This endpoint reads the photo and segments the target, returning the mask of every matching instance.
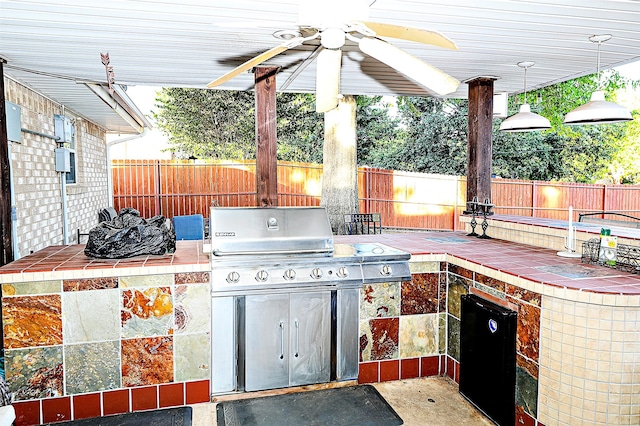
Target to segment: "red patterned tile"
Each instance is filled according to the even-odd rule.
[[[71,414],[71,397],[62,397],[58,398],[51,398],[42,400],[43,423],[51,423],[55,422],[68,421],[72,419]]]
[[[192,404],[206,402],[210,402],[211,398],[210,393],[210,387],[209,380],[201,380],[203,381],[187,382],[186,385],[186,404]]]
[[[400,360],[401,371],[400,378],[403,379],[408,379],[420,377],[420,358],[412,358],[410,359],[404,359]]]
[[[440,356],[430,356],[428,357],[423,357],[420,359],[421,363],[421,377],[436,376],[440,374]]]
[[[365,383],[375,383],[379,381],[378,371],[379,371],[379,362],[368,362],[366,363],[360,363],[359,366],[358,382],[362,384]]]
[[[516,405],[516,411],[515,415],[516,419],[516,423],[515,424],[519,426],[536,426],[536,422],[534,418],[524,411],[523,407]]]
[[[402,282],[401,289],[401,315],[423,314],[432,313],[437,313],[439,304],[438,294],[439,286],[439,273],[421,273],[419,274],[413,274],[411,281]]]
[[[473,271],[472,271],[460,266],[452,264],[448,264],[448,269],[449,273],[452,273],[463,277],[472,280],[473,278]]]
[[[528,358],[537,362],[539,357],[540,314],[540,308],[523,302],[508,295],[507,300],[518,305],[517,326],[516,351]]]
[[[541,306],[541,298],[542,298],[541,294],[531,291],[515,286],[507,284],[506,287],[506,293],[513,297],[530,303],[537,306]]]
[[[63,289],[65,292],[72,291],[79,291],[103,289],[113,289],[118,287],[118,281],[117,277],[100,277],[98,278],[79,279],[67,280],[63,280]]]
[[[446,313],[447,305],[447,273],[440,273],[439,276],[439,304],[438,309],[440,313]],[[446,270],[446,268],[440,270]]]
[[[475,277],[475,281],[486,286],[493,288],[499,291],[504,293],[506,284],[505,282],[487,276],[476,272]]]
[[[101,417],[101,411],[100,394],[98,393],[78,395],[73,396],[73,420],[80,419],[97,417]]]
[[[454,364],[455,362],[453,358],[447,356],[446,363],[446,375],[453,380],[455,377]]]
[[[154,409],[158,409],[157,392],[157,386],[146,386],[148,387],[143,387],[131,389],[132,411],[137,411]]]
[[[130,394],[128,389],[121,389],[123,390],[106,391],[102,393],[104,416],[109,415],[125,413],[131,411],[129,403],[129,398]]]
[[[175,406],[180,406],[185,404],[184,383],[174,383],[172,384],[165,384],[159,386],[159,404],[160,408]]]
[[[182,284],[205,283],[210,283],[210,276],[209,272],[193,272],[189,273],[175,273],[175,285]]]
[[[388,361],[384,361],[380,362],[380,381],[382,382],[386,381],[399,380],[399,369],[400,365],[399,360],[390,360]]]
[[[163,337],[156,337],[122,340],[122,380],[123,386],[129,387],[173,382],[173,340],[171,336],[165,336]]]
[[[15,412],[16,417],[15,422],[15,426],[28,426],[37,425],[41,424],[40,415],[40,403],[39,399],[34,401],[18,402],[14,402],[13,405]]]
[[[371,340],[366,342],[366,347],[370,346],[371,360],[383,360],[397,357],[399,336],[399,317],[394,318],[377,318],[369,321],[369,325],[371,332]]]
[[[62,344],[62,328],[61,299],[60,295],[41,295],[39,296],[25,296],[6,298],[2,299],[2,314],[4,321],[4,345],[5,349],[23,348],[37,346],[49,346]]]

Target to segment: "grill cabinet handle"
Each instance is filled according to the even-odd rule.
[[[294,356],[297,358],[299,355],[299,322],[297,319],[294,321],[295,327],[295,352]]]
[[[284,322],[282,321],[279,322],[280,331],[280,335],[281,339],[280,344],[280,357],[278,358],[283,359],[284,357]]]

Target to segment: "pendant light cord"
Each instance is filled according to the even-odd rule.
[[[600,53],[602,41],[598,41],[597,44],[598,44],[597,55],[597,90],[601,90],[601,81],[600,62]]]
[[[527,71],[528,67],[524,67],[524,104],[527,104]]]

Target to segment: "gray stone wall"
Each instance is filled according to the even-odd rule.
[[[16,207],[17,225],[18,256],[22,257],[50,245],[60,245],[64,243],[63,230],[61,174],[55,171],[55,149],[57,145],[53,139],[22,131],[20,143],[12,143],[11,169],[13,174],[14,194],[13,203]],[[68,210],[68,240],[71,245],[77,242],[76,231],[79,227],[85,233],[97,223],[97,212],[108,205],[106,150],[106,131],[98,126],[83,119],[73,111],[64,108],[64,114],[76,122],[76,167],[77,183],[66,187]],[[5,98],[21,107],[21,128],[54,136],[54,114],[63,114],[63,107],[54,101],[9,78],[5,78]]]

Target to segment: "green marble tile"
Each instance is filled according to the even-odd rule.
[[[537,401],[538,389],[538,381],[533,377],[524,369],[517,365],[516,370],[516,404],[524,408],[522,409],[536,419],[537,416],[537,407],[538,399]]]
[[[417,273],[438,272],[440,271],[440,261],[420,261],[416,262],[409,262],[410,272],[413,274]]]
[[[64,306],[63,317],[63,332],[65,344],[100,341],[115,340],[120,337],[120,293],[118,289],[111,289],[107,290],[96,290],[73,292],[65,292],[62,297]]]
[[[401,300],[400,293],[400,282],[385,283],[369,284],[364,285],[360,291],[360,319],[391,317],[395,317],[400,315],[400,304]]]
[[[5,371],[7,383],[15,401],[59,396],[63,396],[63,379],[64,375],[63,364],[63,352],[61,346],[10,350],[5,351]]]
[[[66,373],[66,394],[76,394],[121,388],[120,341],[107,341],[105,342],[92,343],[64,346]]]
[[[171,286],[174,282],[174,274],[162,274],[160,275],[150,275],[132,276],[120,277],[120,284],[119,282],[121,288],[144,287],[154,287]]]
[[[179,382],[184,381],[210,379],[211,346],[210,333],[199,333],[201,334],[174,335],[175,355],[174,361],[175,363],[175,380]]]
[[[447,329],[447,354],[455,359],[455,360],[460,361],[460,321],[456,318],[451,315],[448,315],[447,322],[448,322]]]
[[[211,302],[209,284],[190,284],[188,285],[176,286],[174,295],[175,301],[174,309],[175,329],[177,334],[200,333],[204,333],[210,331],[211,313]]]
[[[474,287],[497,298],[503,299],[504,300],[506,299],[506,295],[505,293],[494,288],[489,286],[484,285],[479,283],[475,283]]]
[[[2,284],[2,293],[3,297],[10,296],[41,294],[57,294],[62,292],[62,280],[55,280],[53,281],[46,281],[26,282],[20,283]]]
[[[469,293],[469,281],[459,276],[449,273],[448,278],[447,305],[447,312],[459,319],[461,311],[461,295]]]
[[[438,354],[446,354],[447,342],[447,313],[439,313],[438,316],[438,329],[439,327],[438,336]]]
[[[438,314],[421,314],[417,315],[406,315],[400,317],[399,345],[400,349],[400,358],[408,358],[434,355],[438,353]]]

